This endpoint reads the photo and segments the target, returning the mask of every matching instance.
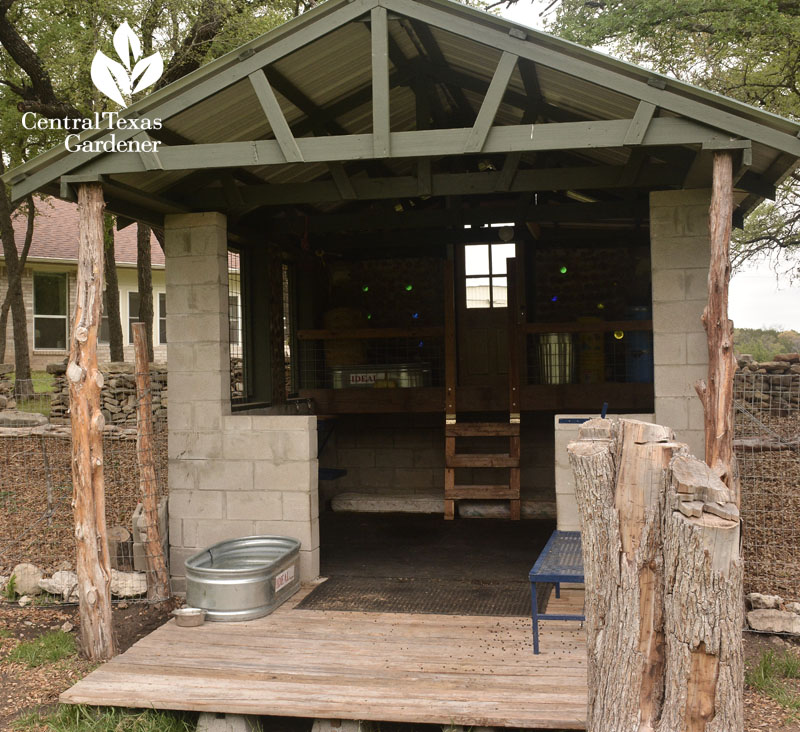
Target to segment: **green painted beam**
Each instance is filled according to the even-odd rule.
[[[495,70],[493,77],[483,101],[475,122],[471,130],[463,149],[464,153],[477,153],[482,151],[509,82],[517,63],[517,56],[508,52],[504,52]]]
[[[483,148],[486,153],[522,152],[552,150],[573,150],[622,147],[631,121],[627,120],[600,121],[499,126],[492,127]],[[274,140],[251,141],[162,147],[158,154],[165,170],[192,170],[206,168],[232,168],[281,164],[286,162],[279,143]],[[390,156],[400,158],[462,154],[472,129],[456,129],[391,132]],[[299,138],[297,144],[306,162],[330,162],[372,159],[374,140],[371,134]],[[688,120],[677,118],[658,118],[652,120],[641,144],[647,146],[713,144],[717,150],[725,147],[726,135]],[[115,174],[145,172],[144,165],[137,153],[117,152],[85,165],[80,172],[99,174]],[[737,149],[741,141],[731,141]]]
[[[483,195],[501,192],[522,193],[561,190],[603,190],[635,187],[676,186],[682,183],[684,172],[680,166],[661,166],[651,165],[641,170],[634,181],[622,186],[626,166],[588,166],[518,170],[510,187],[504,189],[503,172],[444,173],[431,175],[429,190],[426,182],[421,186],[419,175],[376,178],[351,177],[350,182],[358,200],[382,200],[425,196],[472,195]],[[240,187],[245,211],[251,211],[261,207],[325,203],[341,200],[341,194],[334,181],[313,181],[306,183],[272,185],[265,184]],[[193,192],[182,200],[197,210],[225,210],[227,202],[220,187]]]
[[[249,75],[250,83],[275,137],[287,162],[304,162],[302,154],[293,135],[271,86],[263,70],[259,69]]]
[[[389,79],[388,22],[386,8],[376,7],[371,10],[372,88],[373,150],[375,158],[382,158],[389,157],[391,153]]]
[[[656,108],[654,104],[642,101],[639,104],[626,134],[624,141],[625,146],[640,145],[653,118]]]

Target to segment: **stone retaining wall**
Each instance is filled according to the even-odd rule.
[[[132,426],[136,426],[136,396],[134,364],[115,362],[99,365],[104,377],[104,385],[102,391],[102,410],[107,424]],[[54,424],[63,424],[68,422],[69,396],[65,373],[66,364],[49,364],[46,370],[55,376],[51,406],[50,421]],[[162,363],[155,363],[150,366],[152,393],[153,420],[166,422],[167,416],[167,365]]]
[[[758,363],[745,353],[738,358],[738,369],[735,376],[734,385],[735,398],[743,401],[754,408],[779,412],[797,410],[800,405],[800,353],[777,354],[771,361]]]
[[[13,364],[0,364],[0,411],[7,409],[13,409],[17,406],[14,397],[14,382],[7,377],[15,370]]]

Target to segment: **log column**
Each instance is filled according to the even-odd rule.
[[[97,361],[97,338],[101,315],[104,273],[103,220],[104,201],[102,187],[98,184],[80,184],[78,192],[79,226],[79,246],[76,301],[70,341],[70,355],[66,374],[69,386],[72,440],[73,507],[77,546],[76,566],[78,578],[82,648],[87,657],[96,661],[110,659],[114,654],[110,589],[110,564],[106,530],[102,440],[104,421],[100,406],[100,396],[103,380]]]

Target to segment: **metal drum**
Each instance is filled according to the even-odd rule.
[[[300,542],[292,538],[275,536],[253,536],[221,542],[191,556],[185,562],[187,585],[187,602],[190,606],[206,609],[206,619],[210,621],[234,621],[249,620],[268,615],[298,590],[300,585],[299,568],[299,556]]]
[[[575,371],[575,354],[573,346],[573,338],[571,333],[547,333],[539,335],[539,359],[541,383],[552,385],[573,383]]]

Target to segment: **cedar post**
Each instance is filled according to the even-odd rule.
[[[103,191],[99,184],[89,183],[78,186],[79,232],[79,247],[75,310],[70,339],[70,353],[67,374],[69,388],[72,441],[73,508],[77,547],[76,565],[78,580],[82,649],[88,658],[95,661],[110,659],[114,655],[110,587],[110,562],[106,531],[103,463],[103,437],[104,419],[100,407],[100,394],[104,379],[98,368],[96,346],[101,314],[104,267]]]
[[[148,600],[153,601],[160,601],[168,599],[170,595],[168,574],[159,527],[158,512],[157,486],[153,454],[153,437],[151,383],[148,354],[147,327],[145,323],[133,323],[135,362],[135,374],[137,398],[137,460],[143,509],[142,513],[146,528],[145,555],[147,572]]]
[[[712,192],[709,214],[709,227],[711,256],[708,280],[708,303],[701,318],[707,334],[709,359],[707,384],[702,379],[694,385],[704,407],[705,438],[705,461],[732,491],[734,503],[740,504],[740,493],[733,448],[733,382],[736,362],[733,350],[733,324],[728,317],[728,297],[731,268],[729,254],[733,207],[733,160],[731,151],[719,151],[714,153]]]

